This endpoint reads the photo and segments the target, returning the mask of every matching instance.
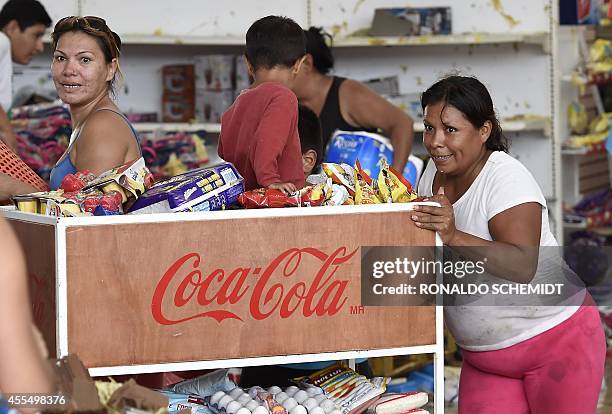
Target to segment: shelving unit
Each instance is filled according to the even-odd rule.
[[[543,32],[525,33],[516,33],[468,33],[447,35],[423,36],[389,37],[352,36],[340,38],[334,41],[333,47],[367,47],[372,46],[376,47],[385,46],[433,46],[493,44],[516,43],[535,44],[547,49],[549,40],[547,33]]]
[[[210,133],[219,133],[221,129],[221,124],[215,123],[134,123],[133,125],[137,132],[150,131],[178,131],[191,132],[203,130]]]
[[[133,125],[137,131],[153,131],[157,130],[164,131],[191,131],[204,130],[210,133],[220,133],[221,125],[217,123],[134,123]],[[533,131],[541,130],[542,131],[549,131],[550,125],[550,121],[547,117],[541,116],[529,116],[522,119],[518,119],[502,120],[502,127],[504,131],[510,132]],[[413,127],[415,132],[423,132],[423,126],[422,122],[415,122]]]

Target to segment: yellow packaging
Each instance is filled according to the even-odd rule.
[[[568,107],[568,122],[571,132],[578,134],[582,134],[586,132],[588,125],[588,118],[585,106],[578,102],[572,102]]]
[[[605,132],[607,131],[610,125],[610,121],[611,119],[612,113],[604,113],[593,119],[589,126],[589,131],[593,134]]]
[[[110,182],[102,186],[102,192],[105,194],[109,193],[113,191],[116,191],[120,193],[122,197],[122,203],[126,202],[128,198],[127,194],[123,187],[113,181]]]
[[[612,59],[612,41],[604,39],[596,39],[592,45],[589,51],[589,62],[601,62],[607,59]]]
[[[413,190],[411,185],[404,177],[391,167],[383,160],[382,166],[375,184],[375,189],[383,203],[402,203],[409,202],[418,197]]]
[[[356,167],[358,167],[354,170],[355,190],[355,204],[378,204],[382,202],[377,196],[374,190],[371,185],[372,181],[371,179],[361,168],[359,161],[356,161]]]
[[[15,203],[18,210],[23,212],[32,213],[38,213],[38,204],[37,200],[33,197],[25,196],[21,196],[19,197],[14,197],[13,199]]]

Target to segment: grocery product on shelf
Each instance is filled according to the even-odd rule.
[[[67,147],[72,130],[70,114],[66,105],[55,103],[43,104],[31,105],[14,108],[10,111],[11,125],[17,137],[17,151],[20,158],[44,180],[48,181],[51,169],[64,152]]]
[[[297,378],[296,381],[302,388],[319,387],[324,391],[324,395],[333,403],[337,406],[342,414],[361,412],[368,408],[370,402],[384,393],[389,379],[380,377],[374,378],[371,380],[347,367],[337,363],[329,367],[314,373],[308,376]],[[323,406],[326,414],[330,414]]]
[[[157,180],[164,179],[187,172],[187,171],[199,168],[209,162],[209,156],[205,144],[205,140],[206,132],[202,130],[193,132],[170,131],[166,132],[156,131],[140,133],[141,146],[144,159],[152,173]]]
[[[612,189],[609,188],[586,196],[574,206],[564,208],[564,221],[567,223],[584,223],[585,227],[595,227],[608,226],[612,225]]]
[[[338,407],[331,399],[324,395],[323,390],[317,387],[301,389],[295,386],[288,387],[283,390],[277,386],[270,387],[266,390],[257,386],[244,390],[238,387],[228,392],[219,391],[211,396],[209,400],[210,407],[218,414],[313,414],[340,414]]]
[[[428,402],[428,397],[427,393],[421,392],[408,392],[406,393],[397,393],[385,394],[378,400],[368,408],[367,413],[370,414],[403,414],[411,411],[409,410],[419,409]]]

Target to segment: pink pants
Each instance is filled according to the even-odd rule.
[[[596,307],[583,305],[572,317],[553,328],[525,341],[501,350],[478,352],[463,351],[464,360],[461,372],[459,390],[459,414],[595,414],[604,371],[606,344],[600,316]]]

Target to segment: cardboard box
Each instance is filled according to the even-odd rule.
[[[243,54],[236,57],[235,66],[235,76],[236,80],[235,87],[235,97],[244,89],[249,88],[252,82],[252,79],[249,74],[248,71],[246,59]]]
[[[162,97],[162,122],[189,122],[193,120],[195,116],[195,104],[193,98],[190,98],[179,95],[171,95]]]
[[[220,91],[227,90],[232,90],[234,87],[234,55],[202,55],[194,57],[195,63],[195,82],[196,90]]]
[[[163,96],[178,95],[193,99],[195,91],[195,84],[194,65],[188,64],[184,65],[171,65],[162,67],[162,74]]]
[[[369,31],[369,36],[410,36],[433,35],[446,35],[451,34],[452,30],[451,21],[451,11],[450,7],[431,7],[427,8],[392,8],[376,9],[372,25]]]
[[[397,75],[381,78],[371,79],[363,81],[363,84],[375,92],[380,95],[387,96],[395,96],[399,95],[399,81]]]
[[[226,111],[233,102],[234,94],[232,90],[224,91],[215,91],[199,90],[196,92],[195,113],[196,119],[201,122],[214,123],[220,123],[222,114]]]

